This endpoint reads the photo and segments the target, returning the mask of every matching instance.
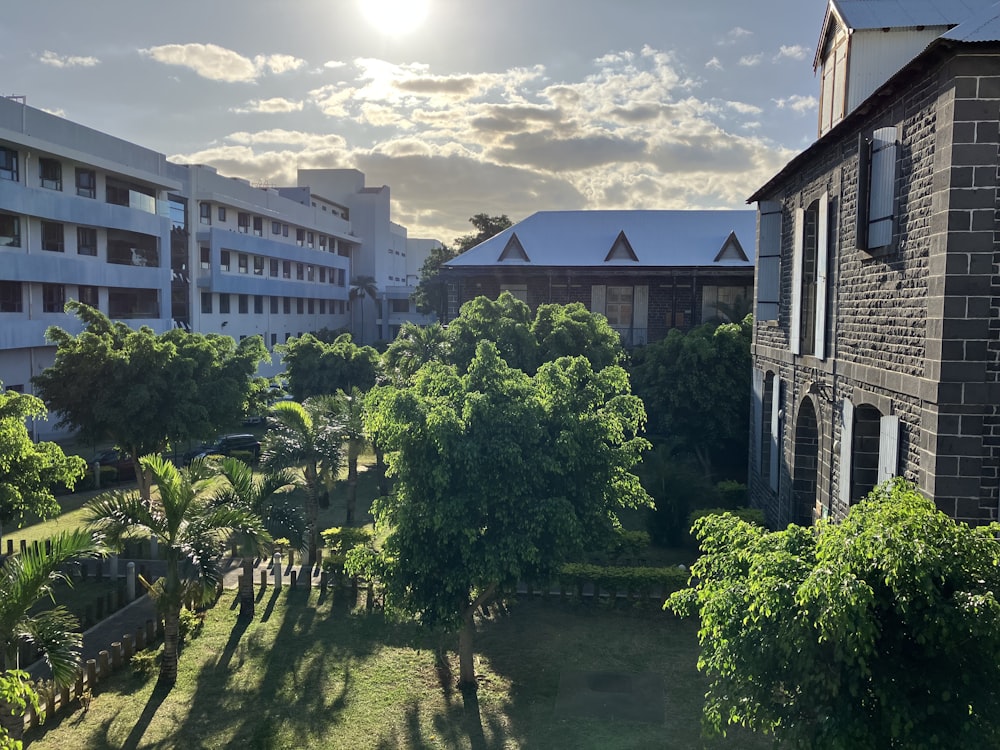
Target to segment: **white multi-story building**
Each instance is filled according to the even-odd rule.
[[[53,324],[77,332],[81,324],[62,310],[67,299],[78,299],[131,326],[147,325],[159,333],[172,327],[227,334],[236,339],[260,334],[268,348],[309,331],[348,328],[365,344],[393,335],[404,320],[423,322],[410,301],[418,270],[434,241],[406,239],[406,230],[389,219],[389,187],[368,188],[356,169],[300,170],[297,188],[254,187],[246,180],[221,176],[212,166],[171,164],[164,155],[5,98],[0,98],[0,382],[9,388],[31,393],[31,378],[53,362],[54,349],[45,342],[44,331]],[[366,310],[351,310],[351,281],[360,276],[373,277],[377,300],[365,299]]]

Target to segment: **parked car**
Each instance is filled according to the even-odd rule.
[[[185,459],[185,463],[190,463],[190,461],[212,455],[230,456],[237,452],[249,452],[255,462],[259,458],[260,450],[260,443],[256,436],[249,434],[231,434],[219,436],[215,441],[207,443],[188,453]]]
[[[101,466],[108,466],[116,469],[118,480],[126,480],[135,478],[135,467],[133,458],[119,448],[111,448],[97,454],[89,463],[92,465],[95,461]]]

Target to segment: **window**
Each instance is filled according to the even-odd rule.
[[[314,248],[314,233],[310,231],[307,234],[307,238],[306,245],[310,248]]]
[[[528,300],[527,291],[527,284],[500,284],[500,292],[506,291],[510,292],[515,298],[527,304]]]
[[[253,234],[259,237],[263,236],[263,221],[262,217],[258,216],[253,216]]]
[[[200,249],[200,262],[201,268],[206,270],[210,268],[210,248],[202,246]]]
[[[705,286],[702,290],[702,322],[718,321],[727,322],[736,322],[743,319],[750,310],[750,303],[749,299],[751,291],[742,286]]]
[[[289,235],[289,225],[283,223],[282,228],[282,233],[283,237],[288,237]]]
[[[307,313],[311,315],[315,313],[315,302],[313,298],[309,298],[307,301]]]
[[[755,369],[752,373],[754,436],[754,454],[756,458],[756,468],[761,477],[766,479],[771,490],[777,492],[778,486],[780,450],[781,383],[774,373]]]
[[[8,214],[0,214],[0,247],[21,247],[20,222],[19,217]]]
[[[886,127],[875,130],[870,141],[859,136],[858,210],[856,228],[856,247],[869,252],[890,246],[892,240],[896,189],[896,174],[899,146],[895,127]]]
[[[0,179],[10,180],[15,182],[19,180],[18,162],[18,151],[5,147],[0,147]]]
[[[64,227],[62,223],[41,221],[41,244],[42,250],[57,252],[64,252]]]
[[[291,299],[288,297],[283,297],[283,313],[287,315],[291,313]]]
[[[286,260],[282,262],[282,277],[285,279],[291,279],[291,262]]]
[[[326,283],[326,267],[319,267],[319,283]]]
[[[346,274],[345,269],[337,269],[337,285],[343,288],[346,284]]]
[[[225,206],[219,206],[217,215],[219,222],[225,222],[227,219],[227,210]]]
[[[200,211],[200,223],[202,224],[211,225],[212,221],[211,216],[211,204],[207,202],[202,202],[199,207]]]
[[[82,168],[75,168],[76,191],[78,196],[94,199],[97,191],[96,180],[96,171]]]
[[[281,223],[277,221],[272,221],[272,231],[271,229],[273,235],[279,235],[281,231]]]
[[[0,313],[21,313],[23,310],[23,298],[22,283],[18,281],[0,281]]]
[[[630,327],[632,322],[633,287],[618,287],[608,286],[606,292],[606,303],[605,314],[610,325],[614,327]]]
[[[327,247],[327,236],[321,234],[319,237],[319,247],[321,251],[326,251]]]
[[[314,267],[311,265],[306,265],[306,280],[310,282],[314,280]]]
[[[761,320],[777,321],[778,317],[780,296],[780,270],[782,215],[781,203],[774,201],[761,201],[758,205],[758,241],[756,319]]]
[[[212,299],[213,295],[209,292],[201,292],[201,311],[203,314],[212,313]]]
[[[790,341],[793,354],[813,355],[819,359],[825,359],[826,303],[827,297],[828,196],[825,192],[819,199],[813,201],[806,209],[796,209],[796,220],[793,262],[792,299]]]
[[[847,58],[848,36],[842,28],[837,28],[824,49],[821,71],[820,119],[819,132],[821,136],[844,118],[846,113],[847,73]]]
[[[96,228],[88,227],[77,227],[77,251],[78,255],[97,256],[97,232]]]
[[[277,334],[273,332],[270,336],[271,347],[274,347],[277,343]]]
[[[392,299],[390,302],[390,311],[394,313],[409,313],[409,299]]]
[[[277,278],[279,274],[279,261],[276,259],[269,259],[269,273],[270,277]]]
[[[297,227],[296,232],[296,241],[299,246],[303,246],[305,241],[305,230]]]
[[[279,298],[274,296],[270,296],[269,301],[270,306],[269,309],[271,314],[277,314],[279,310]]]
[[[99,307],[99,288],[95,286],[81,285],[78,288],[78,301],[96,309]]]
[[[42,290],[43,312],[48,313],[59,313],[64,311],[65,303],[65,287],[61,284],[50,284],[42,283]]]
[[[248,304],[248,295],[244,294],[238,294],[238,314],[247,314],[249,309]]]
[[[249,233],[250,218],[248,213],[238,212],[238,232],[243,233]]]
[[[264,299],[262,295],[254,295],[254,314],[263,314],[264,307],[263,300]]]
[[[304,265],[301,263],[296,263],[296,280],[304,280]]]
[[[254,256],[253,263],[253,272],[255,276],[263,276],[264,268],[264,258],[259,256]]]
[[[40,184],[42,188],[62,191],[62,165],[58,160],[50,158],[39,158],[39,170]]]
[[[322,316],[326,314],[326,299],[319,299],[319,312]]]
[[[248,256],[242,253],[238,255],[238,272],[241,274],[248,274]]]
[[[304,300],[301,298],[296,298],[296,312],[299,316],[304,314]]]
[[[222,250],[220,254],[220,266],[221,270],[228,271],[230,270],[230,250]]]
[[[230,295],[225,293],[219,293],[219,312],[222,314],[230,314]]]

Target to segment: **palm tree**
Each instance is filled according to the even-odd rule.
[[[402,325],[396,338],[389,346],[384,355],[386,369],[394,373],[397,381],[401,384],[408,382],[420,367],[430,361],[446,361],[448,344],[444,327],[438,322],[425,326],[420,326],[408,321]]]
[[[191,470],[178,470],[173,464],[159,456],[151,455],[140,458],[143,468],[149,471],[158,488],[150,503],[145,503],[137,492],[111,492],[97,497],[84,507],[89,527],[103,534],[109,546],[120,547],[125,536],[136,533],[155,537],[166,556],[166,575],[148,587],[164,618],[164,647],[159,679],[162,684],[172,685],[177,677],[180,612],[185,601],[210,602],[221,579],[220,557],[227,540],[234,534],[243,534],[257,550],[265,551],[271,540],[261,519],[242,507],[217,505],[212,501],[217,484],[217,472],[205,471],[209,465],[199,461],[193,462]]]
[[[302,466],[302,485],[306,495],[307,545],[310,565],[316,564],[319,541],[318,512],[321,504],[325,505],[338,474],[343,457],[344,427],[340,418],[340,408],[335,396],[314,396],[301,404],[294,402],[279,402],[272,407],[270,414],[271,429],[266,436],[262,446],[261,461],[265,469],[294,468]]]
[[[31,613],[36,603],[45,597],[53,598],[54,583],[61,580],[71,585],[73,581],[62,572],[63,565],[74,559],[99,552],[100,548],[91,535],[81,530],[63,533],[50,540],[48,552],[44,547],[30,548],[19,554],[8,556],[0,567],[0,675],[11,676],[16,682],[20,680],[18,657],[19,644],[27,641],[42,652],[57,685],[66,686],[73,682],[79,669],[81,639],[76,618],[63,606]],[[0,698],[0,739],[4,738],[4,730],[11,739],[19,740],[23,731],[22,711],[13,711],[9,701]]]
[[[363,344],[364,340],[364,300],[367,296],[375,301],[378,311],[379,316],[381,319],[381,302],[378,297],[378,290],[375,278],[367,275],[360,275],[352,279],[349,296],[351,300],[360,299],[361,317],[361,327],[359,339]]]
[[[241,508],[261,518],[267,531],[273,539],[287,538],[294,549],[303,548],[306,536],[305,521],[300,510],[285,491],[296,483],[291,471],[284,469],[267,473],[257,478],[251,467],[239,459],[228,457],[221,462],[221,474],[228,482],[216,493],[214,501],[217,505],[224,505]],[[252,571],[252,559],[255,555],[255,546],[252,539],[240,534],[238,539],[243,560],[243,577],[239,593],[241,617],[253,617],[254,605]]]
[[[347,448],[347,474],[346,525],[350,526],[354,523],[356,508],[358,476],[358,461],[366,442],[366,438],[363,425],[364,405],[363,394],[359,388],[353,387],[349,395],[339,390],[337,396],[343,422]]]

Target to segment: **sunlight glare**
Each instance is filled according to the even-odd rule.
[[[429,0],[358,0],[363,14],[369,23],[384,34],[394,36],[407,34],[417,29],[424,21],[428,13]]]

